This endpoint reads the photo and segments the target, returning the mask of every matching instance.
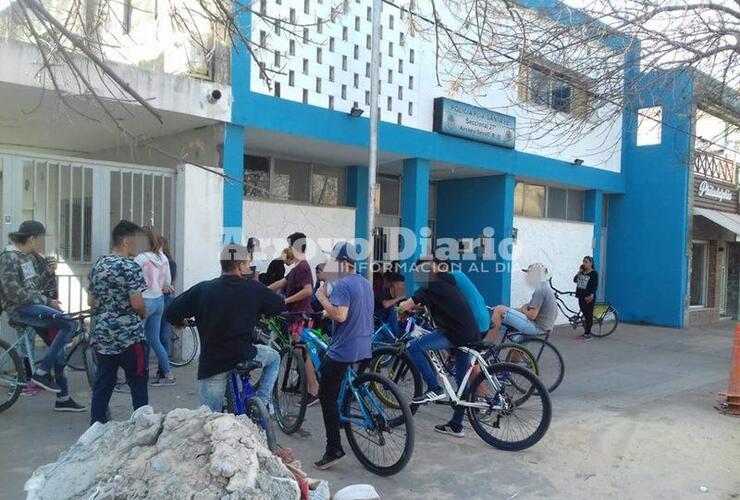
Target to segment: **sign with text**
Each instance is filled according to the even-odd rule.
[[[436,132],[513,149],[515,147],[516,121],[515,117],[446,98],[436,98],[434,102],[434,119],[433,130]]]
[[[698,177],[695,177],[693,187],[693,201],[695,206],[703,207],[721,211],[738,213],[738,187],[730,183],[718,181],[713,181]]]
[[[721,202],[724,201],[733,201],[733,194],[731,190],[725,187],[714,184],[704,180],[700,182],[698,189],[698,195],[702,197],[712,198]]]

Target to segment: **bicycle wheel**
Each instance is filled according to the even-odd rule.
[[[275,433],[268,410],[264,403],[256,397],[252,397],[245,403],[245,413],[248,418],[265,432],[268,449],[274,453],[277,449],[277,442]]]
[[[305,363],[301,351],[294,348],[282,350],[279,374],[273,393],[273,402],[276,419],[281,430],[287,434],[291,434],[300,429],[306,413],[308,392],[307,387],[307,379]]]
[[[89,346],[87,342],[83,341],[80,348],[82,355],[87,380],[91,390],[95,381],[97,370],[97,354],[94,349]]]
[[[15,350],[11,348],[7,342],[0,340],[0,412],[9,408],[16,402],[22,391],[26,380],[25,370],[22,359]]]
[[[477,406],[467,408],[468,418],[475,432],[488,444],[499,449],[509,451],[519,451],[533,446],[544,436],[550,425],[552,409],[549,395],[544,385],[532,372],[518,365],[506,363],[489,365],[488,373],[497,384],[491,383],[485,373],[480,372],[467,391],[467,400]],[[514,384],[518,387],[532,387],[528,391],[531,395],[524,403],[516,404],[518,391],[514,392],[512,388]],[[509,383],[512,379],[516,380],[516,384]]]
[[[409,461],[413,452],[414,442],[413,416],[406,397],[395,384],[385,377],[372,373],[365,373],[356,377],[352,382],[358,397],[347,387],[340,405],[340,417],[343,421],[346,437],[355,455],[365,468],[377,475],[388,476],[395,474],[402,470]],[[375,395],[378,384],[383,386],[382,392],[393,398],[393,405],[386,405]]]
[[[386,377],[396,385],[410,402],[415,397],[423,394],[424,387],[422,378],[417,368],[405,352],[396,347],[387,346],[373,349],[373,357],[368,367],[369,372]],[[384,404],[390,407],[397,403],[394,397],[383,392],[385,386],[379,384],[373,386],[373,390],[377,397],[381,399]],[[411,404],[412,415],[418,410],[419,405]]]
[[[66,356],[65,361],[66,366],[75,371],[81,371],[85,370],[85,365],[81,347],[80,349],[81,340],[78,340],[72,347],[69,351]]]
[[[198,353],[200,344],[196,325],[188,324],[185,328],[179,329],[172,328],[172,348],[170,349],[169,360],[170,364],[177,367],[185,366],[192,362]]]
[[[592,336],[603,338],[614,332],[619,324],[619,320],[617,312],[610,304],[597,304],[594,309],[594,324],[595,328],[592,328]]]
[[[538,370],[537,363],[533,354],[527,349],[519,344],[509,343],[504,343],[495,346],[486,358],[490,365],[503,362],[515,364],[524,368],[538,376]],[[516,404],[522,404],[526,399],[530,397],[534,388],[531,384],[525,384],[525,386],[520,386],[516,385],[517,379],[512,379],[507,382],[521,395],[515,400]]]
[[[525,337],[520,343],[533,354],[536,360],[538,370],[537,373],[538,378],[544,383],[549,392],[553,392],[561,383],[564,377],[564,362],[562,356],[552,343],[541,338],[533,337]]]

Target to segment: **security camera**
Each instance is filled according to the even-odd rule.
[[[222,92],[218,89],[213,89],[208,95],[207,99],[209,103],[214,104],[218,101],[219,101],[222,96]]]

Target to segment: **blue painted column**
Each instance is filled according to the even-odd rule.
[[[415,247],[411,255],[403,261],[408,271],[426,249],[421,248],[421,242],[430,236],[430,232],[428,228],[429,216],[429,196],[430,166],[428,160],[417,158],[403,160],[401,199],[401,225],[410,230],[416,235],[415,242],[403,242],[404,251],[409,244],[415,243]],[[410,294],[415,288],[412,272],[405,272],[407,290]]]
[[[510,304],[512,265],[511,261],[514,212],[515,176],[510,174],[461,179],[453,179],[437,182],[437,242],[441,243],[446,239],[451,239],[453,244],[463,238],[492,237],[493,247],[490,255],[478,256],[471,260],[461,255],[461,260],[453,262],[474,283],[489,305]]]
[[[347,204],[352,207],[355,207],[355,239],[368,239],[367,219],[368,213],[368,168],[364,166],[352,166],[347,168]]]
[[[491,224],[494,229],[494,240],[496,244],[496,262],[504,265],[495,266],[496,279],[493,288],[494,303],[510,305],[511,295],[511,285],[512,265],[511,261],[505,263],[499,254],[501,249],[500,242],[504,240],[513,238],[514,224],[514,203],[516,179],[514,175],[507,174],[493,177],[491,196],[496,199],[496,209],[492,212]]]
[[[600,271],[602,248],[601,250],[602,232],[603,204],[603,192],[599,190],[591,190],[585,192],[584,221],[593,223],[593,231],[592,254],[594,261],[594,269]]]
[[[229,177],[224,180],[223,193],[223,218],[222,243],[241,243],[243,239],[243,206],[244,194],[243,183],[245,178],[244,174],[245,134],[244,126],[246,113],[247,98],[250,90],[250,55],[243,41],[236,35],[231,52],[231,85],[232,89],[231,122],[224,124],[223,162],[224,174]],[[235,20],[245,38],[249,37],[251,23],[250,4],[244,0],[236,0],[233,5]]]

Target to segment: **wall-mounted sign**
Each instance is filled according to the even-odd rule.
[[[445,98],[436,98],[434,102],[434,117],[433,130],[436,132],[513,149],[515,147],[516,121],[515,117]]]
[[[733,200],[733,193],[731,189],[711,183],[705,180],[704,180],[699,183],[697,194],[701,197],[714,199],[723,202],[729,202]]]

